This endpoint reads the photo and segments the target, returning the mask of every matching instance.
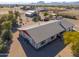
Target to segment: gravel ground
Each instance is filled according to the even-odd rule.
[[[21,46],[21,45],[17,38],[18,38],[19,32],[15,32],[13,35],[13,40],[12,38],[13,42],[11,45],[8,57],[26,57],[26,55],[22,47]]]

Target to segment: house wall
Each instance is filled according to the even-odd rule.
[[[25,32],[20,31],[20,35],[27,40],[28,40],[33,47],[36,47],[36,42],[35,44],[34,40],[24,33]]]
[[[73,26],[68,28],[67,27],[66,31],[72,31],[73,30]]]
[[[33,39],[27,36],[24,32],[20,31],[20,35],[29,41],[32,46],[37,49],[38,49],[43,46],[52,41],[56,38],[57,35],[53,36],[53,39],[51,39],[51,37],[43,41],[46,43],[42,44],[40,43],[42,42],[36,43],[35,43]]]
[[[41,47],[54,40],[55,40],[58,34],[57,35],[56,34],[52,40],[51,37],[49,38],[44,41],[45,43],[41,45],[41,42],[37,44],[36,43],[36,47],[37,49]],[[72,31],[73,30],[73,26],[68,28],[67,27],[66,31]],[[60,34],[59,33],[59,35],[60,35]]]
[[[42,42],[37,43],[36,45],[36,49],[38,49],[43,46],[54,40],[55,40],[57,35],[53,36],[53,39],[51,39],[51,37],[43,41],[44,43],[45,44],[41,44]]]
[[[58,34],[52,37],[54,38],[52,40],[51,37],[50,37],[43,41],[44,43],[45,44],[40,44],[43,42],[35,43],[35,42],[32,38],[25,34],[24,32],[20,31],[20,35],[29,41],[32,46],[37,49],[38,49],[43,46],[56,39],[56,38]],[[68,28],[67,27],[66,31],[72,31],[73,30],[73,26]]]

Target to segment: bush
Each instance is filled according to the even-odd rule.
[[[65,32],[64,35],[64,42],[66,45],[70,43],[72,43],[72,45],[71,49],[73,53],[75,56],[79,56],[79,32]]]
[[[66,15],[62,14],[58,14],[57,16],[61,16],[65,18],[76,19],[77,19],[76,16]]]
[[[46,12],[45,11],[44,16],[50,15]]]
[[[1,37],[3,41],[10,41],[12,37],[12,35],[10,31],[5,30],[5,32],[4,30]]]
[[[37,22],[41,20],[40,16],[37,16],[33,17],[32,21]]]
[[[77,41],[76,43],[75,41],[75,45],[74,43],[71,48],[73,52],[73,53],[75,56],[79,56],[79,41]]]
[[[0,52],[4,52],[4,51],[6,48],[4,44],[0,44]]]

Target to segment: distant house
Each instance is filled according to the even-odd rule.
[[[32,17],[37,15],[35,10],[29,10],[25,12],[25,15],[29,17]]]
[[[39,7],[35,9],[39,12],[43,12],[48,11],[48,9],[43,7]]]
[[[43,46],[52,41],[55,40],[58,35],[62,35],[59,33],[61,33],[65,31],[72,31],[73,29],[73,27],[74,25],[67,21],[63,20],[53,20],[40,24],[34,25],[27,27],[26,26],[18,29],[20,31],[20,35],[24,38],[29,41],[32,46],[37,49],[38,49]]]
[[[34,10],[36,8],[33,6],[24,6],[20,9],[27,10]]]

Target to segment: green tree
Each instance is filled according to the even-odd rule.
[[[32,21],[37,22],[38,22],[38,21],[37,17],[33,17]]]
[[[3,22],[2,26],[3,24],[3,29],[10,30],[11,30],[12,26],[12,25],[11,21],[7,21]]]
[[[5,14],[6,15],[2,15],[0,19],[0,24],[8,19],[7,15]]]
[[[18,11],[14,11],[16,12],[14,13],[15,15],[16,20],[19,16],[20,18],[20,13]]]
[[[2,51],[3,53],[6,48],[6,45],[3,44],[5,43],[0,43],[0,54]]]
[[[11,41],[12,35],[10,30],[4,30],[1,36],[1,37],[4,42],[9,41]]]
[[[49,15],[49,19],[52,19],[53,15]]]
[[[45,11],[44,16],[48,16],[49,14],[46,12]]]
[[[41,18],[38,14],[38,16],[33,17],[32,21],[37,22],[41,20]]]

